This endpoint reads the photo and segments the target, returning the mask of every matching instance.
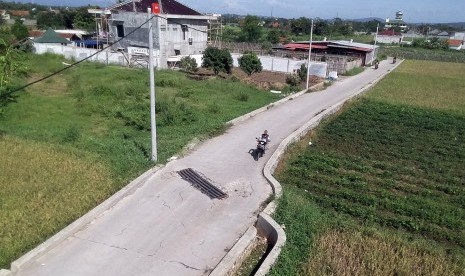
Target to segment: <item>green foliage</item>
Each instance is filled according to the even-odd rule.
[[[345,72],[343,75],[346,76],[354,76],[359,74],[363,72],[364,70],[364,68],[362,67],[354,67],[354,68],[350,70]]]
[[[424,60],[450,62],[465,63],[465,52],[463,51],[450,50],[434,49],[426,49],[419,47],[382,47],[380,53],[381,55],[388,56],[396,56],[403,59]]]
[[[267,34],[267,41],[268,41],[273,44],[276,44],[280,42],[280,40],[281,32],[279,30],[275,29],[271,29]]]
[[[48,11],[46,12],[42,12],[38,14],[36,18],[37,20],[37,26],[42,29],[46,29],[49,27],[55,29],[64,27],[64,23],[61,14],[56,14],[52,12]]]
[[[11,27],[11,33],[15,36],[18,41],[27,38],[29,35],[27,27],[23,25],[21,20],[17,19],[13,25]]]
[[[293,19],[290,24],[292,33],[296,35],[305,34],[310,34],[311,28],[311,21],[309,18],[303,17],[301,17],[297,19]]]
[[[214,71],[215,75],[217,75],[221,72],[225,72],[230,74],[233,66],[233,61],[232,57],[230,53],[227,49],[220,49],[213,47],[208,47],[204,52],[202,66],[203,67],[210,69]]]
[[[196,61],[195,58],[188,56],[184,57],[180,60],[180,68],[182,68],[184,70],[191,72],[196,71],[198,70],[198,66]]]
[[[2,136],[0,143],[0,168],[5,169],[13,168],[10,173],[0,173],[0,197],[3,202],[16,202],[0,208],[0,217],[4,227],[0,227],[0,267],[5,268],[15,259],[46,239],[123,187],[130,181],[152,166],[150,159],[150,119],[148,71],[109,66],[104,67],[88,62],[55,76],[48,81],[35,84],[22,94],[17,103],[8,107],[0,121]],[[156,73],[157,93],[156,103],[158,156],[160,164],[180,151],[194,138],[202,139],[222,133],[228,128],[225,122],[280,99],[279,95],[263,92],[242,83],[219,79],[201,81],[189,80],[184,73],[160,70]],[[28,56],[29,72],[35,79],[61,68],[63,57],[52,55],[32,55]],[[31,153],[18,151],[22,154],[4,155],[20,145],[37,145]],[[59,156],[49,153],[51,147]],[[246,95],[238,98],[238,92]],[[12,142],[4,137],[12,137]]]
[[[256,42],[260,39],[262,32],[262,28],[264,28],[260,25],[260,21],[259,17],[255,16],[247,15],[249,16],[246,16],[242,24],[241,28],[241,32],[239,38],[240,41],[251,42]]]
[[[238,59],[239,64],[240,68],[250,76],[253,73],[262,71],[262,65],[260,60],[256,54],[254,53],[246,53]]]
[[[425,39],[416,39],[412,42],[412,46],[415,47],[429,49],[440,49],[445,50],[449,49],[449,46],[447,40],[442,40],[436,37],[434,37],[432,38],[427,40]]]
[[[95,29],[95,20],[92,14],[88,13],[87,9],[86,7],[82,7],[77,10],[74,16],[73,22],[73,26],[76,28],[85,30],[90,31]]]
[[[307,68],[306,64],[301,64],[301,66],[299,70],[298,71],[298,75],[301,81],[306,81],[307,77]]]
[[[291,75],[286,76],[286,83],[289,85],[294,87],[299,85],[301,81],[300,77],[299,76],[294,74],[289,74]]]
[[[19,50],[14,48],[13,45],[9,44],[2,39],[0,39],[0,73],[1,71],[0,80],[0,115],[2,115],[4,111],[6,106],[10,103],[15,101],[16,96],[10,93],[9,90],[13,89],[16,85],[13,80],[17,76],[25,72],[25,68],[23,62],[22,52]]]
[[[439,242],[446,241],[465,249],[465,242],[462,238],[459,229],[465,228],[465,210],[459,208],[465,195],[465,191],[460,184],[465,168],[461,161],[465,156],[465,147],[456,138],[456,133],[465,133],[465,118],[432,111],[400,106],[393,106],[367,100],[363,100],[327,124],[319,131],[318,138],[312,141],[316,146],[309,149],[289,164],[289,174],[283,181],[309,191],[309,197],[323,207],[366,221],[375,222],[381,225],[400,229],[433,239]],[[303,177],[308,181],[295,182]],[[430,151],[423,150],[430,147]]]
[[[376,236],[381,235],[392,236],[392,240],[401,240],[413,250],[420,246],[420,253],[433,248],[445,256],[445,262],[441,268],[446,275],[463,275],[465,248],[463,233],[465,226],[465,190],[463,186],[465,149],[465,115],[463,105],[463,64],[406,61],[364,97],[348,105],[341,114],[327,120],[300,142],[291,146],[275,174],[283,186],[284,194],[278,205],[275,217],[277,222],[284,225],[288,241],[270,275],[304,275],[305,263],[319,253],[314,251],[315,237],[331,228],[337,231],[341,229],[353,229],[359,235],[364,235],[369,231]],[[338,251],[340,259],[360,254],[353,249],[344,255]],[[316,213],[321,213],[326,223],[314,224]],[[376,260],[368,260],[372,266],[377,266]],[[393,271],[401,267],[393,264]],[[392,252],[398,257],[399,251]],[[318,276],[322,273],[310,272]]]

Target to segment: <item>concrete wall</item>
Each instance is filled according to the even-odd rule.
[[[74,59],[78,61],[97,53],[96,49],[83,48],[74,46],[55,45],[35,43],[34,45],[37,54],[51,53],[61,55],[68,59]],[[307,61],[303,60],[295,60],[291,59],[267,56],[258,56],[262,63],[263,70],[286,73],[293,73],[298,69],[300,69],[301,64],[306,64]],[[89,59],[89,61],[126,66],[130,65],[132,59],[130,55],[112,51],[107,51],[101,52]],[[326,78],[327,72],[327,63],[323,62],[311,62],[310,73],[311,74],[319,77]],[[155,49],[154,56],[154,62],[155,66],[160,65],[161,70],[167,68],[165,56],[165,62],[163,62],[163,57],[159,56],[159,51]],[[199,67],[201,66],[203,54],[195,54],[191,55],[196,61]],[[241,54],[232,54],[234,67],[239,67],[238,58],[242,56]]]
[[[208,28],[208,23],[206,19],[168,18],[157,17],[153,19],[153,25],[154,49],[158,49],[160,53],[159,57],[159,63],[162,68],[167,68],[167,61],[169,57],[177,55],[187,55],[202,54],[206,48],[208,38],[207,34]],[[112,15],[111,33],[118,37],[118,25],[122,26],[126,35],[147,21],[148,17],[146,13],[123,12]],[[148,24],[146,24],[125,39],[116,44],[112,49],[121,48],[125,49],[130,46],[148,48]],[[184,30],[182,25],[187,26]],[[119,37],[114,38],[119,40]]]
[[[133,31],[139,26],[146,22],[148,18],[147,14],[143,13],[125,12],[119,12],[112,15],[110,28],[115,40],[122,38],[118,36],[118,26],[122,26],[124,30],[124,35],[128,35],[132,31]],[[148,39],[148,24],[145,24],[140,28],[126,38],[117,43],[113,48],[125,48],[129,46],[142,47],[149,48]],[[154,43],[153,47],[156,49],[160,49],[158,26],[159,22],[158,17],[152,21],[153,27],[153,39]]]
[[[389,44],[398,44],[402,42],[403,37],[401,36],[392,36],[378,35],[376,39],[377,44],[378,43]]]
[[[307,64],[307,60],[297,60],[286,58],[277,57],[269,56],[258,56],[262,64],[263,70],[276,72],[289,73],[294,73],[300,68],[302,64]],[[314,75],[325,78],[327,73],[327,68],[326,63],[318,62],[311,62],[311,70],[310,68],[311,75]],[[238,59],[243,55],[240,54],[232,54],[233,62],[234,67],[239,67]]]
[[[92,55],[98,52],[94,49],[82,48],[74,46],[67,46],[52,44],[47,44],[35,43],[34,46],[36,54],[54,53],[52,54],[62,55],[68,59],[75,59],[77,62]],[[99,53],[88,60],[91,61],[98,62],[107,64],[128,65],[128,61],[127,61],[122,53],[106,51]]]

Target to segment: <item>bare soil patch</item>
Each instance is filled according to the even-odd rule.
[[[220,73],[219,77],[227,79],[235,79],[239,80],[244,83],[255,86],[259,89],[264,90],[281,90],[288,86],[286,82],[286,78],[291,75],[287,73],[267,71],[262,71],[248,76],[244,71],[239,68],[234,68],[231,74]],[[208,69],[204,68],[199,68],[197,72],[190,72],[188,76],[192,79],[200,80],[204,80],[209,79],[215,77],[214,72]],[[323,79],[315,77],[310,77],[310,86],[324,81]],[[300,88],[303,89],[305,88],[305,82],[300,82]]]

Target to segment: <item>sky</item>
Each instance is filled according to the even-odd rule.
[[[465,22],[465,0],[392,0],[388,1],[382,0],[292,0],[285,1],[270,0],[178,0],[178,1],[202,13],[228,13],[246,15],[253,15],[268,16],[290,18],[296,18],[300,17],[330,19],[337,17],[344,19],[356,19],[372,17],[384,19],[388,18],[393,19],[397,11],[400,10],[404,13],[404,20],[407,22],[418,23],[438,23]],[[80,6],[90,4],[106,7],[116,2],[116,0],[16,0],[16,2],[32,2],[36,4],[68,6]]]

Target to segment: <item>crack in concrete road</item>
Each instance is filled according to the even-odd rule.
[[[103,245],[109,247],[118,249],[126,251],[129,251],[129,249],[122,247],[121,247],[114,245],[110,245],[105,243],[92,240],[79,237],[78,237],[74,235],[73,236],[73,237],[80,240],[85,241],[96,244]]]
[[[182,265],[186,268],[195,270],[200,271],[201,269],[190,266],[182,262],[178,261],[171,261],[165,260],[165,262],[174,263],[176,263]]]

